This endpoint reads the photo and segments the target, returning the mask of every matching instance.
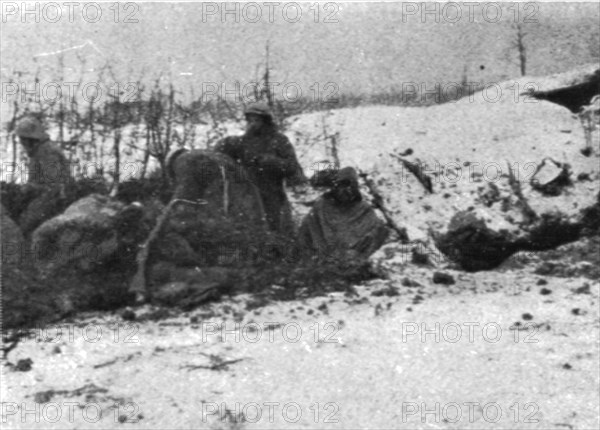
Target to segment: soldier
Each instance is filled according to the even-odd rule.
[[[19,122],[16,129],[16,133],[29,158],[29,173],[28,184],[49,185],[65,184],[70,177],[69,166],[68,162],[60,149],[51,142],[41,123],[37,118],[31,116],[25,118]]]
[[[19,139],[29,158],[28,175],[28,181],[25,188],[26,199],[30,202],[19,218],[19,224],[24,234],[28,235],[44,221],[56,215],[61,211],[63,201],[65,197],[65,187],[71,178],[68,161],[62,153],[60,149],[51,142],[41,122],[33,116],[28,116],[21,120],[17,126],[15,132]]]
[[[289,235],[294,231],[290,205],[284,187],[284,181],[300,182],[305,180],[301,167],[298,162],[294,149],[287,137],[278,131],[273,121],[273,116],[268,106],[262,102],[250,106],[246,109],[245,114],[247,124],[245,134],[241,136],[230,136],[218,143],[214,150],[228,155],[243,166],[248,173],[250,180],[258,187],[264,207],[269,228],[273,231]]]
[[[333,181],[331,189],[318,199],[314,204],[310,212],[304,219],[300,228],[299,239],[300,244],[307,254],[318,261],[360,259],[367,258],[383,244],[389,233],[383,221],[378,218],[373,208],[367,203],[363,201],[359,188],[357,172],[352,168],[346,167],[338,172]]]

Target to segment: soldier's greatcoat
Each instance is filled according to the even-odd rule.
[[[216,145],[215,150],[228,155],[243,166],[248,173],[250,180],[258,187],[265,211],[267,220],[270,230],[286,234],[292,234],[294,229],[291,214],[291,208],[284,189],[284,181],[299,181],[303,179],[303,174],[293,147],[286,136],[276,131],[274,127],[265,127],[258,133],[250,135],[227,137]]]

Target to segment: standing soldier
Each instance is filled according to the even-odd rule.
[[[245,116],[247,124],[245,134],[241,136],[230,136],[218,143],[215,150],[228,155],[242,165],[247,171],[251,181],[257,186],[263,203],[269,228],[273,231],[289,235],[293,234],[294,230],[290,205],[284,187],[284,180],[297,182],[305,180],[293,147],[285,135],[279,132],[273,120],[273,116],[268,106],[263,103],[257,103],[248,107],[245,112]]]
[[[56,215],[60,212],[65,195],[65,187],[71,178],[68,161],[59,148],[51,142],[41,122],[33,116],[28,116],[21,120],[16,128],[16,133],[29,158],[28,179],[26,190],[28,205],[19,218],[19,224],[24,234],[28,235],[44,221]]]

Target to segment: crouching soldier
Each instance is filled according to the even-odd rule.
[[[348,167],[339,171],[334,179],[331,189],[318,199],[307,216],[303,219],[299,234],[299,243],[306,253],[315,259],[323,262],[331,259],[340,261],[367,258],[383,244],[387,237],[389,232],[383,221],[378,218],[373,208],[363,200],[359,189],[357,172],[352,168]]]
[[[24,188],[27,201],[26,207],[19,217],[19,225],[23,232],[27,236],[44,221],[53,217],[61,212],[65,198],[65,187],[69,184],[71,177],[68,162],[60,149],[51,142],[41,122],[32,115],[21,120],[16,127],[16,133],[29,159],[28,168],[28,181]]]
[[[295,184],[305,180],[301,167],[298,162],[294,149],[287,137],[279,132],[273,120],[273,116],[267,105],[262,103],[258,103],[250,106],[245,112],[245,116],[247,124],[245,134],[241,136],[230,136],[218,143],[215,150],[231,157],[245,168],[251,181],[257,186],[263,203],[267,222],[271,231],[291,235],[294,231],[290,205],[284,187],[284,180],[289,184]]]

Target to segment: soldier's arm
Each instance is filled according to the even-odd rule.
[[[275,155],[265,155],[262,159],[262,164],[275,173],[277,173],[284,178],[299,177],[297,176],[303,177],[302,169],[297,159],[294,148],[286,136],[281,135],[277,138],[275,150]]]

